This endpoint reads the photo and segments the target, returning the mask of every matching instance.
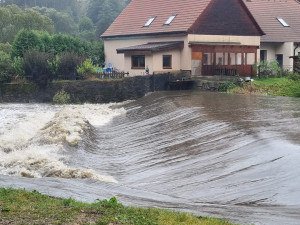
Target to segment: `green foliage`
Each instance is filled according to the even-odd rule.
[[[12,63],[9,55],[6,53],[2,51],[0,51],[0,83],[5,82],[9,82],[11,78],[10,75],[12,70],[11,63]]]
[[[42,8],[38,7],[34,7],[33,9],[44,15],[48,17],[53,21],[55,29],[55,32],[58,33],[74,34],[76,33],[78,29],[76,24],[74,21],[73,17],[71,17],[68,13],[64,12],[60,12],[53,8],[49,8],[43,7]]]
[[[95,42],[91,42],[87,43],[86,52],[86,57],[92,59],[93,63],[93,64],[97,65],[95,64],[103,65],[105,60],[104,57],[104,46],[103,42],[99,42],[93,41]]]
[[[0,51],[7,53],[5,54],[10,54],[11,49],[11,45],[8,43],[0,43]]]
[[[71,100],[70,94],[69,94],[63,90],[58,91],[54,96],[53,99],[53,103],[56,104],[68,104],[72,101]],[[70,206],[74,201],[73,199],[69,198],[70,199],[65,199],[63,202],[64,205],[66,206]]]
[[[234,83],[230,82],[225,82],[227,83],[223,83],[219,85],[218,90],[220,92],[226,92],[232,89],[237,87]]]
[[[59,55],[56,55],[54,59],[52,60],[47,60],[50,70],[52,74],[53,76],[54,74],[54,78],[58,73],[60,64],[60,59]]]
[[[290,79],[294,81],[299,81],[300,79],[300,74],[298,73],[290,72],[292,73],[289,73],[288,77],[287,75],[288,79]]]
[[[271,77],[280,76],[281,70],[277,61],[262,61],[257,65],[260,78],[264,78]]]
[[[79,76],[84,77],[88,74],[94,73],[98,72],[95,69],[95,65],[94,67],[93,63],[91,59],[86,59],[84,62],[77,66],[77,72]]]
[[[23,58],[19,57],[15,57],[13,60],[12,66],[13,68],[14,73],[17,75],[23,76],[25,75],[24,66],[24,62]]]
[[[9,5],[5,7],[0,7],[0,42],[4,43],[7,42],[12,43],[14,40],[14,38],[19,31],[23,29],[32,29],[36,30],[45,31],[52,33],[54,32],[54,27],[53,22],[50,18],[46,17],[35,11],[30,9],[24,10],[21,9],[15,5]]]
[[[40,50],[40,49],[42,46],[42,42],[40,38],[39,33],[33,30],[29,30],[23,29],[19,31],[12,45],[11,54],[12,58],[17,57],[23,57],[24,53],[29,50]]]
[[[108,27],[121,12],[124,8],[125,7],[125,3],[124,1],[114,0],[90,0],[89,3],[87,10],[87,15],[93,22],[96,26],[97,27],[97,31],[96,33],[97,35],[101,35]]]
[[[94,26],[93,22],[90,18],[86,17],[84,17],[80,20],[79,25],[79,30],[80,32],[85,31],[92,31],[94,30]]]

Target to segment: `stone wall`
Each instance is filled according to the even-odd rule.
[[[52,102],[53,97],[58,91],[63,90],[71,95],[72,100],[75,102],[103,103],[112,102],[120,102],[126,100],[136,99],[142,97],[148,92],[157,91],[168,90],[169,86],[169,81],[172,75],[168,74],[155,74],[157,75],[130,77],[118,80],[82,81],[56,82],[52,83],[49,87],[42,89],[38,88],[35,84],[5,84],[0,86],[0,102],[17,102],[21,103],[32,102],[43,102],[47,103]]]

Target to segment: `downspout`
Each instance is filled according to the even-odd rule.
[[[300,43],[297,43],[295,48],[294,49],[294,56],[296,56],[296,49],[300,47],[299,44]]]

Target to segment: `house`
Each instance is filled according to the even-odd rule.
[[[280,66],[284,69],[291,70],[293,66],[293,60],[290,56],[297,56],[300,52],[300,0],[243,0],[246,5],[266,35],[261,37],[260,54],[260,61],[273,60],[277,60]]]
[[[186,71],[191,71],[193,76],[217,75],[232,75],[251,76],[251,66],[257,62],[259,55],[260,38],[264,33],[242,0],[141,0],[133,0],[102,35],[104,45],[106,62],[110,62],[116,68],[134,75],[142,75],[146,73],[146,69],[152,73]]]

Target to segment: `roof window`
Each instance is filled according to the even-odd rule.
[[[152,17],[145,23],[144,27],[146,27],[150,26],[150,25],[154,20],[156,17]]]
[[[176,14],[172,15],[168,18],[168,19],[164,24],[164,25],[168,25],[173,21],[176,16]]]
[[[284,19],[277,17],[277,20],[285,27],[289,27],[289,26],[285,21]]]

